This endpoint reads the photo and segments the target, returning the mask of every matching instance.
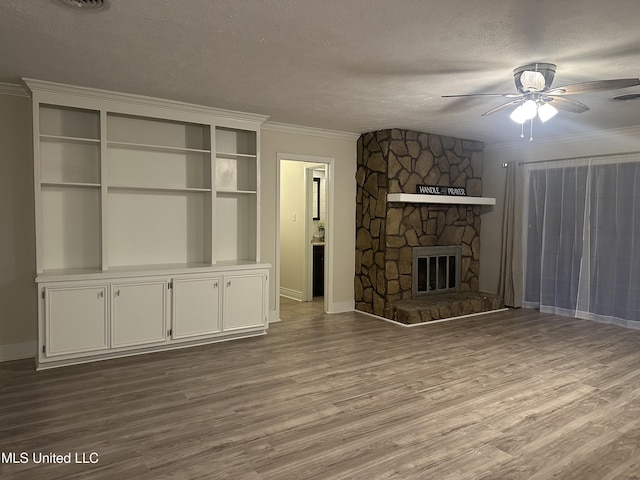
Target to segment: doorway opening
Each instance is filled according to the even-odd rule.
[[[332,296],[331,241],[332,237],[331,224],[333,203],[332,178],[333,158],[278,153],[277,166],[277,241],[275,273],[276,283],[277,311],[280,319],[303,317],[328,311]],[[287,311],[284,317],[282,306]]]

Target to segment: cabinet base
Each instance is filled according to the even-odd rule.
[[[90,355],[84,355],[77,357],[60,359],[38,358],[36,364],[36,371],[46,370],[61,367],[127,357],[153,353],[157,353],[174,350],[195,347],[227,341],[266,335],[267,331],[264,328],[257,331],[241,332],[233,334],[226,333],[222,336],[162,345],[118,351],[112,351]]]

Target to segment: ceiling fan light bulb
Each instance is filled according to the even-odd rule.
[[[535,101],[531,100],[527,100],[522,104],[523,114],[526,120],[530,120],[534,118],[536,115],[538,111],[538,107]]]
[[[559,111],[549,103],[543,103],[538,109],[538,114],[540,121],[544,123],[555,116]]]
[[[522,125],[527,119],[524,114],[523,105],[519,105],[518,107],[514,109],[512,113],[510,115],[511,120],[517,123]]]
[[[528,90],[539,91],[545,88],[545,79],[541,72],[535,71],[524,71],[521,76],[520,81],[524,89]]]

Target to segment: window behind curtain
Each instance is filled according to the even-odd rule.
[[[524,306],[537,307],[545,311],[618,324],[629,327],[640,327],[640,155],[576,162],[557,162],[544,168],[537,166],[528,172],[527,186],[528,192],[524,217],[527,221],[524,233],[526,239],[524,279]]]

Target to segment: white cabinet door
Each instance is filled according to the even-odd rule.
[[[45,349],[44,353],[47,357],[59,355],[106,350],[109,345],[108,337],[107,286],[100,285],[94,286],[45,287]]]
[[[265,292],[266,276],[263,274],[248,274],[225,275],[224,280],[224,302],[223,327],[224,331],[236,330],[253,327],[260,327],[266,325],[265,314]]]
[[[112,347],[120,347],[162,342],[166,342],[166,303],[168,284],[163,280],[125,284],[112,284]]]
[[[174,279],[173,296],[174,313],[172,331],[172,338],[176,339],[221,332],[220,309],[221,276],[208,278]]]

